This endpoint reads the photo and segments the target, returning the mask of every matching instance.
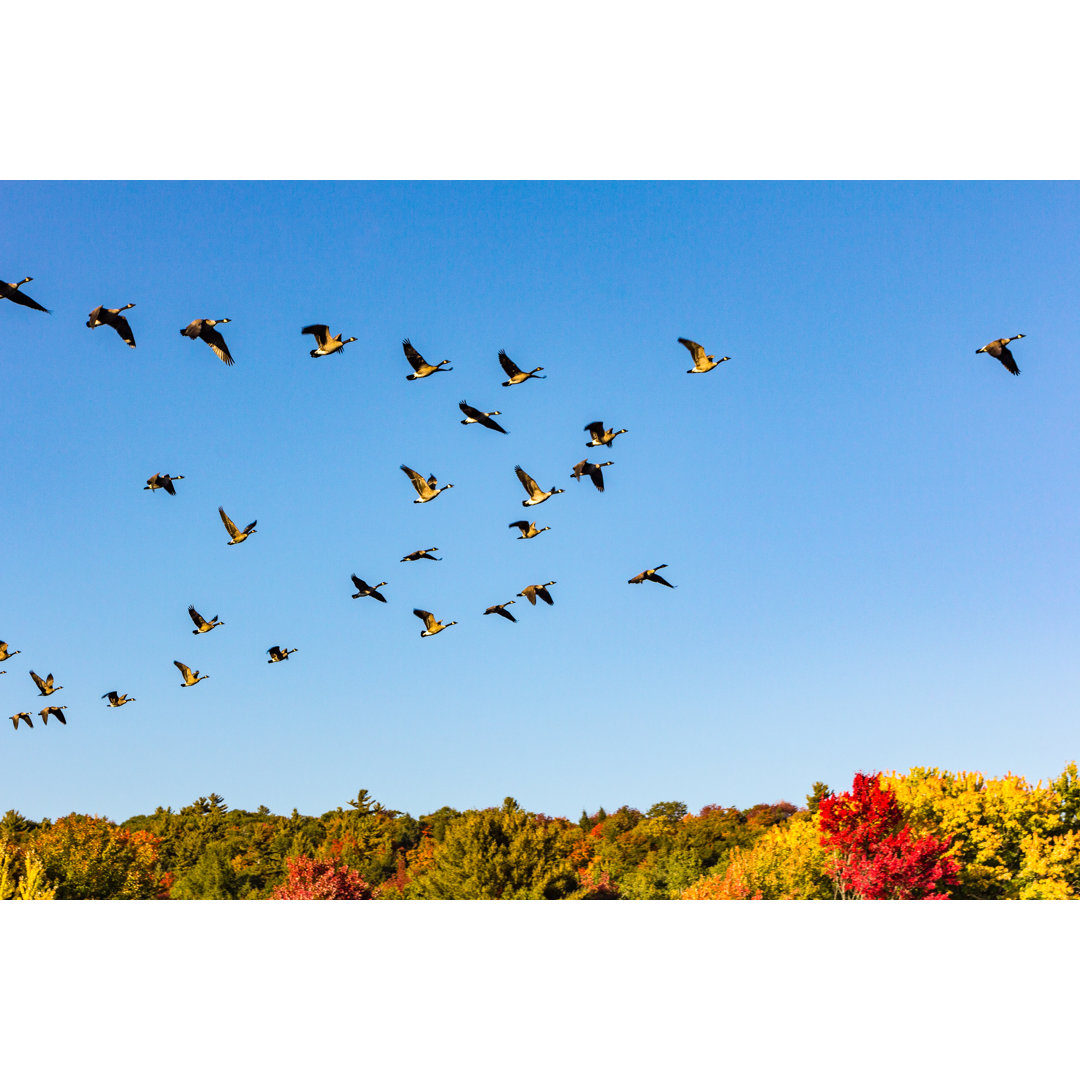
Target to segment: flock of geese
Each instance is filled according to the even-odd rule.
[[[226,366],[235,362],[219,329],[232,320],[200,318],[180,330],[182,336],[204,342]],[[110,326],[130,348],[137,347],[129,321],[122,313],[136,306],[130,303],[118,308],[96,307],[89,315],[86,327]],[[313,336],[317,344],[310,357],[323,357],[341,350],[357,338],[331,334],[326,324],[305,325],[300,333]],[[430,365],[406,337],[401,344],[412,373],[405,377],[410,381],[453,370],[447,359]],[[426,476],[404,464],[400,466],[416,491],[416,504],[428,503],[455,485],[439,485],[435,475]],[[693,363],[687,374],[706,374],[731,357],[708,354],[699,343],[680,337],[676,340],[688,350]],[[521,504],[527,509],[565,491],[553,486],[546,491],[519,465],[514,470],[527,496]],[[509,388],[532,379],[546,378],[539,366],[524,372],[501,348],[497,358],[507,378],[501,385]],[[1012,337],[995,340],[975,351],[996,358],[1012,375],[1020,372],[1008,345],[1026,335],[1019,333]],[[492,417],[502,415],[497,409],[486,413],[463,400],[459,403],[464,425],[476,424],[505,435],[508,431]],[[33,278],[27,277],[18,282],[0,282],[0,298],[48,314],[48,310],[20,289]],[[589,478],[597,491],[604,492],[603,470],[614,465],[613,461],[592,463],[586,458],[573,466],[571,479]],[[600,420],[584,425],[590,438],[585,447],[608,447],[628,429],[606,428]],[[229,537],[228,546],[241,544],[256,533],[257,520],[240,530],[221,506],[218,512]],[[556,581],[526,585],[516,596],[535,606],[538,598],[549,606],[555,605],[549,589]],[[412,613],[424,623],[421,638],[435,636],[458,622],[440,622],[432,612],[415,607]],[[183,474],[156,473],[149,477],[143,490],[165,490],[171,497],[177,494],[175,482],[184,479]],[[354,599],[369,597],[386,604],[386,597],[378,590],[389,583],[383,581],[371,585],[353,573]],[[667,567],[666,562],[627,579],[629,584],[651,583],[676,588],[657,572]],[[225,624],[215,615],[208,621],[190,604],[187,611],[199,636]],[[507,527],[521,531],[517,539],[531,540],[550,528],[522,518]],[[42,698],[61,690],[50,673],[44,679],[31,669],[29,673]],[[210,677],[175,659],[185,689]],[[434,546],[404,555],[400,562],[441,561]],[[66,726],[65,706],[48,705],[37,712],[44,725],[53,716]],[[102,696],[108,707],[120,707],[137,699],[112,689]],[[280,663],[299,650],[274,644],[267,651],[270,663]],[[497,615],[513,623],[518,620],[507,610],[516,600],[488,606],[483,615]],[[16,731],[21,723],[33,728],[30,712],[21,710],[10,717]],[[20,653],[0,640],[0,663]]]

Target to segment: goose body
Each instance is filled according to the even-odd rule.
[[[299,649],[293,649],[283,648],[277,645],[273,645],[267,651],[270,658],[267,662],[274,663],[287,660],[290,655]]]
[[[40,696],[47,696],[63,688],[62,686],[53,686],[53,674],[48,674],[44,680],[31,669],[30,675],[40,691]]]
[[[571,477],[579,481],[582,476],[589,476],[598,491],[604,492],[604,481],[602,473],[602,469],[614,463],[610,461],[596,464],[589,463],[586,459],[574,465]]]
[[[252,521],[243,531],[239,530],[223,509],[224,508],[219,506],[219,514],[231,538],[227,543],[227,546],[241,543],[256,531],[255,526],[258,520]]]
[[[89,315],[86,326],[93,329],[103,325],[108,325],[114,328],[122,340],[131,348],[136,348],[134,337],[127,319],[119,313],[134,307],[135,303],[129,303],[120,308],[114,309],[109,309],[99,305]]]
[[[205,342],[218,357],[228,366],[232,366],[234,361],[220,332],[214,327],[230,322],[229,317],[220,319],[195,319],[187,327],[180,330],[181,334],[192,339],[199,339]]]
[[[464,425],[476,423],[496,431],[506,434],[509,433],[499,424],[490,418],[494,416],[501,415],[501,411],[483,412],[470,405],[463,399],[459,404],[459,409],[465,414],[466,418],[459,422]]]
[[[208,623],[197,611],[193,605],[189,605],[187,610],[190,617],[196,628],[191,632],[194,634],[200,634],[208,632],[217,627],[225,624],[215,615]]]
[[[313,324],[302,329],[301,334],[312,334],[317,342],[317,348],[310,351],[310,356],[314,358],[327,355],[343,348],[345,344],[356,341],[356,337],[349,337],[343,341],[340,333],[335,336],[330,334],[328,326],[323,324]]]
[[[516,617],[505,609],[516,602],[515,600],[510,600],[502,604],[498,604],[488,607],[484,612],[485,615],[492,614],[497,614],[512,622],[516,622]]]
[[[11,657],[20,653],[20,650],[9,651],[8,643],[0,641],[0,662],[5,661]]]
[[[34,279],[28,276],[18,282],[6,282],[0,281],[0,298],[6,298],[19,305],[24,306],[47,313],[52,313],[19,289],[22,285]]]
[[[706,355],[704,348],[699,343],[681,337],[676,340],[690,351],[694,366],[686,373],[706,373],[731,357],[723,356],[717,361],[712,354]]]
[[[137,700],[125,694],[119,694],[115,689],[102,695],[102,699],[108,698],[107,707],[120,707],[130,702]]]
[[[39,716],[41,717],[43,724],[47,725],[48,719],[50,715],[55,716],[61,723],[66,726],[66,719],[63,712],[64,707],[58,706],[49,706],[39,710]]]
[[[19,712],[10,717],[13,723],[15,730],[18,730],[20,721],[26,724],[29,728],[33,729],[33,725],[29,713],[25,712]]]
[[[677,587],[672,585],[657,573],[658,570],[667,566],[669,564],[661,564],[655,568],[648,570],[642,572],[628,580],[628,583],[635,584],[643,583],[646,581],[653,581],[659,584],[672,588]]]
[[[156,473],[149,477],[143,490],[155,490],[164,489],[171,495],[175,496],[176,492],[174,485],[174,481],[184,479],[183,475],[170,476],[169,474],[160,474]]]
[[[534,373],[544,370],[540,365],[528,372],[524,372],[511,360],[504,350],[500,349],[498,356],[500,364],[508,377],[507,381],[502,383],[503,387],[519,384],[530,378],[547,378]]]
[[[602,421],[597,421],[586,425],[584,430],[590,433],[591,437],[590,441],[584,445],[590,447],[608,445],[620,434],[627,433],[627,429],[621,429],[617,431],[610,429],[605,430]]]
[[[431,555],[430,552],[440,550],[436,547],[429,549],[420,549],[407,555],[400,560],[402,562],[413,561],[417,561],[421,559],[427,559],[433,561],[442,561],[442,559]]]
[[[174,664],[180,671],[184,679],[181,687],[187,687],[192,686],[205,679],[210,677],[205,675],[200,676],[199,670],[192,671],[188,666],[175,659]]]
[[[412,346],[408,337],[402,340],[402,346],[407,360],[413,369],[413,373],[405,377],[410,381],[426,377],[440,370],[452,371],[452,368],[444,368],[444,365],[449,364],[450,360],[444,360],[435,365],[431,365],[425,361],[421,354]]]
[[[510,523],[509,528],[518,528],[522,534],[517,539],[529,539],[534,537],[545,531],[549,530],[551,526],[545,526],[538,529],[535,522],[531,523],[523,520]]]
[[[419,496],[413,503],[425,503],[437,497],[441,492],[452,488],[454,484],[448,484],[441,488],[437,488],[437,479],[433,474],[425,480],[421,474],[403,464],[399,467],[410,479]]]
[[[515,471],[519,479],[529,496],[528,500],[523,500],[522,505],[526,507],[539,504],[554,494],[563,493],[564,489],[555,489],[545,492],[539,486],[520,466],[515,466]]]
[[[989,343],[976,351],[976,355],[980,353],[985,353],[999,360],[1006,370],[1015,375],[1019,375],[1020,371],[1011,352],[1007,347],[1010,342],[1025,337],[1021,332],[1011,338],[998,339]]]
[[[445,624],[438,622],[432,613],[419,609],[414,609],[413,613],[424,621],[425,625],[425,629],[421,631],[421,637],[433,636],[452,625],[456,625],[456,620]]]
[[[377,591],[380,587],[387,584],[387,582],[381,582],[373,586],[369,586],[365,581],[352,573],[351,579],[358,592],[352,595],[352,598],[359,598],[369,596],[386,604],[386,599],[382,594]]]
[[[535,607],[537,596],[550,606],[553,606],[553,601],[547,589],[547,586],[556,584],[555,580],[540,584],[534,584],[525,587],[517,596],[526,598]]]

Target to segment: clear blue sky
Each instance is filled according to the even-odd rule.
[[[0,637],[22,653],[0,665],[0,715],[32,711],[34,730],[5,728],[0,807],[52,818],[72,810],[124,817],[219,791],[232,806],[321,813],[366,787],[384,804],[413,813],[496,804],[509,793],[530,809],[576,817],[582,808],[801,800],[816,779],[846,787],[854,771],[924,765],[1049,777],[1077,754],[1079,609],[1077,591],[1078,187],[1063,183],[370,183],[4,183],[0,184],[0,279],[18,281],[52,316],[0,301],[3,565]],[[194,318],[224,316],[235,368],[177,332]],[[553,608],[516,603],[517,625],[480,613],[532,583],[555,579]],[[84,324],[92,307],[128,303],[137,349]],[[312,359],[300,328],[317,321],[358,340],[330,358]],[[415,505],[401,462],[456,485],[430,505]],[[454,372],[408,383],[404,335],[432,362],[449,357]],[[515,464],[567,493],[524,511]],[[1019,379],[975,349],[1018,330]],[[690,376],[682,335],[732,359],[707,375]],[[509,437],[460,423],[459,399],[501,413]],[[574,462],[614,459],[603,495],[569,477]],[[503,389],[498,349],[548,378]],[[585,423],[629,428],[610,450],[585,448]],[[388,604],[351,599],[350,573],[387,584]],[[217,515],[218,504],[257,534],[232,548]],[[422,641],[415,606],[460,624]],[[142,486],[157,471],[185,474],[175,499]],[[68,725],[42,728],[35,711],[50,702],[68,706]],[[626,580],[661,562],[676,591]],[[525,515],[552,530],[524,542],[506,524]],[[187,604],[226,626],[193,637]],[[65,686],[48,701],[37,696],[29,668]],[[212,677],[182,690],[174,658]],[[400,564],[406,552],[433,545],[444,561]],[[138,701],[110,711],[100,696],[115,687]],[[286,664],[265,663],[273,643],[300,649]]]

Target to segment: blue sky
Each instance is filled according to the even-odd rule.
[[[122,818],[217,790],[235,807],[321,813],[366,787],[385,804],[413,813],[496,804],[506,795],[553,815],[679,798],[691,807],[802,799],[815,780],[846,787],[854,770],[926,766],[1050,777],[1076,756],[1078,630],[1075,479],[1078,187],[1067,183],[5,183],[0,184],[1,279],[20,280],[52,316],[0,302],[5,552],[0,637],[22,653],[0,665],[0,715],[43,707],[26,672],[55,673],[70,723],[9,732],[0,770],[1,801],[35,818],[79,810]],[[235,368],[177,332],[193,318],[224,316]],[[555,579],[553,608],[515,603],[516,625],[480,613],[532,583]],[[137,350],[85,322],[91,308],[129,303]],[[312,360],[300,328],[314,321],[359,339],[334,356]],[[430,505],[415,505],[401,462],[456,485]],[[432,362],[449,357],[454,372],[408,383],[404,335]],[[567,492],[526,512],[514,465]],[[1018,330],[1019,379],[975,349]],[[732,359],[707,375],[690,376],[682,335]],[[460,424],[459,399],[501,414],[508,436]],[[583,456],[612,461],[603,495],[568,475]],[[500,347],[525,369],[543,365],[546,380],[501,388]],[[388,605],[351,598],[350,573],[387,584]],[[608,450],[586,449],[586,422],[630,429]],[[216,507],[259,529],[246,544],[229,547]],[[423,641],[413,606],[460,624]],[[156,471],[185,474],[175,498],[142,487]],[[185,610],[189,603],[227,625],[195,638]],[[625,583],[660,562],[677,590]],[[552,530],[525,542],[506,526],[524,514]],[[212,677],[182,690],[174,658]],[[401,555],[433,545],[444,561],[400,564]],[[100,695],[116,687],[139,700],[108,711]],[[273,643],[300,649],[286,664],[265,664]]]

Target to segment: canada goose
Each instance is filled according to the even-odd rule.
[[[267,651],[270,658],[267,662],[274,663],[289,659],[287,658],[299,649],[293,649],[283,648],[277,645],[273,645]]]
[[[653,581],[659,584],[673,588],[677,587],[672,585],[657,573],[658,570],[667,566],[669,564],[661,564],[655,568],[644,571],[628,580],[628,583],[635,584],[639,584],[648,581]]]
[[[249,524],[243,531],[239,530],[228,516],[222,507],[219,506],[219,514],[224,524],[232,538],[227,542],[227,546],[241,543],[256,531],[254,527],[257,523],[257,519]]]
[[[519,480],[529,495],[529,499],[522,501],[522,505],[526,507],[539,504],[554,494],[563,493],[565,489],[554,489],[544,492],[534,480],[519,466],[514,467]]]
[[[528,372],[522,371],[509,357],[504,350],[500,349],[498,356],[500,363],[509,380],[500,384],[505,387],[521,383],[530,378],[545,378],[547,377],[534,374],[545,369],[539,366]]]
[[[508,606],[515,603],[514,599],[501,604],[492,605],[484,611],[484,615],[493,614],[497,614],[502,616],[512,622],[517,621],[514,615],[505,610]]]
[[[424,621],[426,629],[421,632],[421,637],[433,636],[452,625],[457,625],[456,621],[452,621],[448,623],[444,624],[439,623],[432,613],[419,609],[414,609],[413,613]]]
[[[220,319],[195,319],[185,328],[180,330],[181,334],[190,338],[203,340],[226,365],[232,366],[234,361],[230,354],[222,335],[213,327],[232,321],[228,318]]]
[[[180,671],[184,679],[182,688],[192,686],[210,676],[204,675],[200,676],[199,670],[193,672],[188,666],[175,659],[174,664]]]
[[[444,360],[433,366],[427,363],[412,345],[408,337],[402,340],[402,346],[407,360],[415,372],[405,377],[410,381],[426,377],[440,370],[452,371],[452,368],[446,368],[442,366],[451,362],[448,360]]]
[[[427,559],[433,561],[441,561],[443,560],[428,553],[439,550],[436,546],[430,549],[420,549],[407,555],[400,560],[401,562],[412,561],[417,561],[421,559]]]
[[[32,729],[33,725],[30,716],[27,712],[21,712],[9,717],[13,722],[15,730],[18,730],[19,722],[23,722]]]
[[[527,539],[535,537],[541,533],[550,529],[550,526],[545,526],[541,528],[536,528],[535,522],[530,523],[523,520],[510,523],[509,528],[517,528],[522,532],[518,539]]]
[[[40,691],[40,696],[47,696],[63,688],[62,686],[53,686],[53,674],[49,673],[43,681],[32,669],[29,673]]]
[[[1011,352],[1007,347],[1010,342],[1027,336],[1019,332],[1014,337],[999,339],[989,343],[976,351],[976,354],[985,353],[999,360],[1008,371],[1015,375],[1019,375],[1020,371]]]
[[[119,694],[115,689],[102,695],[102,699],[108,698],[108,702],[107,707],[120,707],[130,702],[137,700],[125,694]]]
[[[114,328],[122,340],[131,348],[135,348],[136,344],[128,320],[119,313],[134,307],[135,303],[129,303],[120,308],[110,310],[99,305],[89,315],[86,326],[93,329],[103,325],[108,325]]]
[[[38,711],[43,723],[47,726],[47,722],[50,715],[55,716],[60,722],[66,726],[66,718],[64,717],[63,710],[67,706],[49,706]]]
[[[604,482],[602,472],[602,468],[612,465],[611,461],[595,464],[589,463],[586,459],[574,465],[571,477],[579,481],[582,476],[589,476],[598,491],[604,492]]]
[[[443,491],[452,488],[454,484],[448,484],[441,488],[437,488],[437,481],[434,475],[429,476],[426,481],[421,474],[403,464],[399,467],[407,474],[420,497],[414,500],[414,503],[425,503],[433,499]]]
[[[588,447],[608,445],[620,434],[627,433],[627,429],[621,429],[617,431],[610,429],[605,430],[602,421],[588,423],[583,430],[591,433],[591,438],[589,442],[585,444]]]
[[[467,418],[459,422],[464,425],[476,423],[505,434],[509,434],[501,425],[490,418],[497,415],[501,415],[501,411],[483,412],[468,404],[464,399],[459,404],[459,408]]]
[[[0,662],[5,661],[11,657],[20,653],[22,650],[9,651],[9,647],[7,642],[0,641]]]
[[[169,474],[160,474],[156,473],[148,478],[147,482],[143,490],[155,490],[164,489],[171,495],[176,495],[174,481],[184,479],[183,475],[170,476]]]
[[[387,584],[387,582],[381,582],[373,586],[369,586],[365,581],[352,573],[351,578],[354,585],[359,591],[351,596],[357,598],[369,596],[386,604],[386,599],[382,594],[377,591],[380,587]]]
[[[22,306],[26,306],[47,313],[51,312],[25,294],[19,291],[21,285],[34,280],[28,276],[18,282],[6,282],[0,281],[0,298],[6,298]]]
[[[525,587],[521,592],[515,595],[527,598],[534,607],[538,596],[549,605],[553,605],[553,600],[547,590],[547,586],[557,584],[554,580],[538,585],[530,585]]]
[[[196,628],[192,633],[197,634],[205,633],[210,631],[217,626],[225,624],[215,615],[209,623],[197,612],[193,605],[189,605],[187,611]]]
[[[723,362],[731,358],[725,355],[716,361],[712,354],[706,355],[703,346],[693,341],[681,337],[676,339],[690,351],[694,366],[686,373],[706,373]]]
[[[315,336],[318,345],[316,349],[309,351],[312,358],[324,356],[343,348],[345,344],[356,341],[356,337],[351,337],[343,341],[340,333],[335,336],[329,334],[329,327],[323,324],[313,324],[302,329],[302,334],[310,334]]]

